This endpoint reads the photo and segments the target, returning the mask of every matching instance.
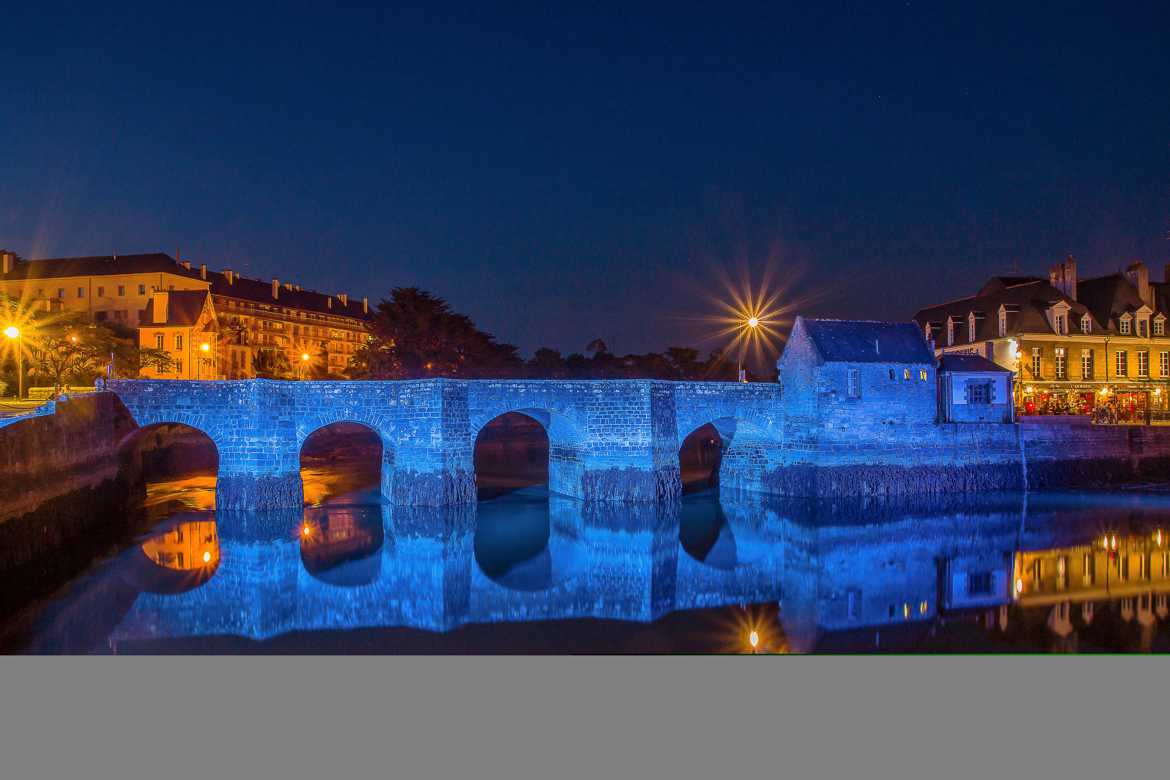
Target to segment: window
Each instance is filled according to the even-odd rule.
[[[929,375],[927,369],[920,369],[919,374],[920,381],[928,381]]]
[[[969,573],[967,579],[967,594],[971,596],[982,595],[992,595],[993,581],[992,572],[986,571],[985,572]]]
[[[97,295],[99,298],[104,297],[105,293],[104,287],[102,286],[98,286],[97,289]]]
[[[146,291],[146,287],[145,284],[139,284],[137,288],[138,292],[138,295],[145,295]]]
[[[175,350],[181,350],[183,347],[183,334],[175,334],[174,339]]]
[[[117,293],[118,297],[125,297],[125,285],[117,285]]]
[[[1081,330],[1083,334],[1090,334],[1092,331],[1092,321],[1090,316],[1086,314],[1081,319]]]
[[[975,315],[972,311],[968,318],[968,338],[969,342],[974,342],[976,339],[976,320]]]
[[[903,379],[908,382],[911,378],[911,372],[909,368],[903,368]]]
[[[1159,353],[1159,371],[1160,377],[1165,378],[1170,377],[1170,352],[1164,351]]]
[[[1067,365],[1065,348],[1059,347],[1055,349],[1055,378],[1059,380],[1067,379]]]
[[[60,299],[64,299],[65,295],[65,289],[63,288],[58,288],[57,293],[57,298]]]
[[[1129,335],[1131,331],[1130,320],[1129,316],[1124,316],[1119,322],[1119,331],[1121,335]]]
[[[160,333],[155,335],[155,349],[164,349],[164,335]]]
[[[1082,584],[1086,586],[1091,586],[1094,580],[1095,558],[1091,552],[1085,552],[1082,558]]]
[[[896,374],[895,369],[891,368],[889,370],[889,379],[892,380],[896,380]]]
[[[1042,353],[1040,347],[1032,347],[1032,370],[1033,378],[1039,379],[1041,376],[1041,361]]]
[[[1067,316],[1064,314],[1057,314],[1055,317],[1055,327],[1056,333],[1063,335],[1067,335]]]
[[[954,321],[952,318],[948,318],[947,323],[947,342],[948,346],[954,345]]]
[[[1142,553],[1139,558],[1139,570],[1138,577],[1142,580],[1150,580],[1150,559],[1148,553]]]
[[[1123,351],[1118,351],[1116,354],[1116,375],[1120,377],[1128,375],[1128,370],[1127,353]]]
[[[181,359],[175,360],[175,366],[174,370],[176,374],[181,374],[183,370],[183,363]]]
[[[983,381],[970,381],[966,383],[967,397],[967,403],[974,405],[987,405],[992,403],[993,391],[993,387],[991,382]]]
[[[77,298],[81,299],[85,297],[86,287],[77,287]]]
[[[1091,349],[1083,349],[1081,353],[1081,361],[1082,379],[1087,380],[1093,379],[1094,367],[1093,353]]]
[[[1137,354],[1137,375],[1140,377],[1149,377],[1149,351],[1139,351]]]
[[[1160,318],[1154,320],[1153,328],[1153,332],[1155,336],[1161,336],[1165,335],[1165,320]]]
[[[847,393],[849,398],[861,398],[860,370],[855,368],[850,368],[847,376],[848,380]]]
[[[1148,319],[1143,318],[1138,320],[1138,335],[1143,338],[1148,337]]]

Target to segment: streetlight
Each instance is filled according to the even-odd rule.
[[[3,331],[5,336],[10,340],[16,340],[18,384],[18,399],[23,398],[23,359],[22,332],[16,325],[9,325]]]
[[[310,357],[309,353],[303,352],[300,357],[301,357],[301,375],[302,379],[304,379]]]
[[[746,372],[742,365],[743,349],[741,348],[737,357],[737,376],[739,381],[746,383]],[[759,318],[753,315],[748,318],[745,322],[745,326],[753,331],[761,324]]]

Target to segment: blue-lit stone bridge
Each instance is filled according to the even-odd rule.
[[[724,451],[719,482],[733,488],[756,489],[769,462],[767,454],[780,446],[782,424],[779,384],[642,380],[567,381],[553,380],[436,380],[347,382],[343,381],[293,382],[258,380],[210,382],[159,380],[111,381],[109,388],[121,399],[141,430],[160,424],[184,424],[205,433],[217,447],[219,460],[216,503],[220,509],[263,509],[301,506],[300,450],[307,437],[324,426],[344,422],[362,424],[376,433],[382,442],[382,493],[395,505],[445,505],[475,502],[474,446],[480,430],[494,418],[516,411],[541,423],[549,439],[549,488],[555,493],[590,501],[661,501],[676,498],[681,492],[679,448],[688,435],[709,422],[722,435]]]

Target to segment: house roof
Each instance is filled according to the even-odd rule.
[[[1087,306],[1068,297],[1045,280],[1009,277],[993,277],[981,290],[980,294],[920,310],[913,319],[923,328],[928,324],[944,327],[949,316],[961,323],[962,330],[956,333],[956,341],[971,341],[967,332],[967,319],[972,312],[976,313],[975,342],[999,337],[999,310],[1002,305],[1008,312],[1007,333],[1056,333],[1046,315],[1048,310],[1056,302],[1063,302],[1069,306],[1069,323],[1078,323],[1087,312],[1094,319],[1093,330],[1101,333],[1104,324],[1095,317]],[[1001,283],[1006,278],[1014,283],[1007,287]]]
[[[196,325],[208,298],[209,292],[205,290],[168,291],[167,320],[163,323],[155,323],[154,318],[155,299],[150,300],[143,312],[140,322],[142,327],[190,327]]]
[[[798,318],[821,358],[829,362],[933,363],[933,355],[920,330],[912,323]]]
[[[982,356],[967,354],[943,354],[939,361],[939,371],[944,373],[965,372],[983,372],[1012,373],[1009,369],[1005,368]]]
[[[271,281],[251,279],[234,274],[230,284],[225,273],[208,270],[204,279],[197,268],[188,268],[165,253],[55,258],[28,260],[18,259],[9,273],[0,275],[1,280],[36,279],[142,273],[168,273],[207,282],[211,291],[215,295],[364,320],[372,319],[374,312],[363,312],[361,298],[351,298],[345,303],[337,296],[314,291],[280,288],[277,299],[273,300]]]
[[[1124,313],[1136,311],[1144,305],[1138,291],[1128,279],[1120,273],[1078,281],[1077,288],[1077,298],[1088,307],[1099,322],[1111,323]]]

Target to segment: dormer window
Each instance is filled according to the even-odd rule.
[[[1148,318],[1141,318],[1137,320],[1138,326],[1138,333],[1139,337],[1146,338],[1149,336],[1149,323]]]
[[[1055,314],[1055,330],[1058,335],[1067,335],[1067,316],[1062,313]]]
[[[1153,334],[1156,336],[1165,336],[1165,323],[1166,319],[1164,315],[1158,314],[1153,321]]]
[[[976,339],[976,320],[974,312],[969,314],[968,321],[968,338],[970,342],[974,342]]]
[[[1131,323],[1132,319],[1129,314],[1124,314],[1119,320],[1119,333],[1122,335],[1130,335],[1131,331]]]
[[[1082,316],[1080,323],[1081,332],[1084,334],[1090,334],[1092,331],[1092,318],[1087,314]]]

